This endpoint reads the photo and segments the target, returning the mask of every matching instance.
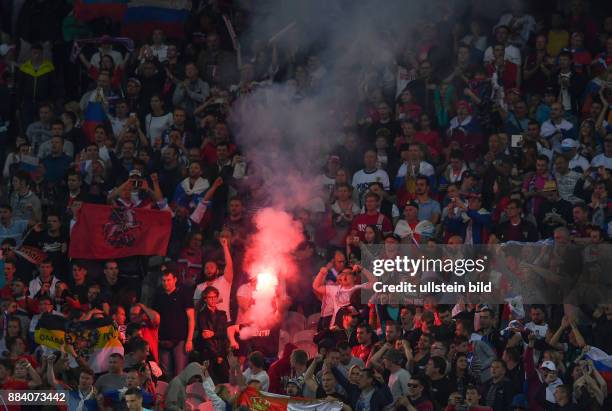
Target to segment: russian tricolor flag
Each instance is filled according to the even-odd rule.
[[[87,22],[101,17],[108,17],[117,22],[121,22],[124,16],[127,6],[128,0],[75,0],[74,5],[75,16],[78,20]]]
[[[191,8],[191,1],[187,0],[132,0],[129,3],[123,19],[122,30],[122,34],[135,40],[144,40],[148,39],[154,29],[162,29],[167,37],[182,38],[184,35],[184,25],[189,15]]]
[[[600,349],[595,347],[590,347],[588,351],[586,352],[585,357],[591,360],[595,368],[602,376],[606,382],[608,389],[608,393],[612,393],[612,355],[609,355]]]
[[[89,142],[95,142],[95,127],[103,123],[108,119],[101,102],[91,101],[88,104],[84,114],[84,121],[82,127],[83,131],[87,138]]]

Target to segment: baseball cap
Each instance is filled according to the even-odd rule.
[[[417,210],[419,209],[419,205],[416,201],[412,200],[410,200],[406,202],[405,207],[406,207],[410,206],[416,208]]]
[[[138,169],[134,169],[129,172],[129,177],[142,177],[142,173]]]
[[[111,36],[107,35],[103,35],[100,39],[100,44],[110,44],[113,42],[113,38]]]
[[[561,147],[562,151],[569,151],[572,149],[578,148],[579,144],[577,140],[570,138],[565,138],[567,139],[563,139],[561,143]]]
[[[552,371],[557,371],[557,369],[555,365],[552,361],[548,360],[542,363],[540,368],[546,369]]]

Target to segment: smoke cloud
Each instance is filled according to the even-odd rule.
[[[267,284],[271,290],[278,284],[289,282],[296,275],[311,275],[314,273],[297,273],[292,262],[291,254],[303,239],[301,226],[289,214],[298,207],[308,208],[325,196],[317,182],[331,150],[342,141],[345,125],[355,125],[362,102],[377,88],[390,103],[394,99],[397,65],[401,63],[406,49],[414,49],[428,33],[437,32],[432,26],[448,18],[463,2],[436,0],[405,1],[401,0],[375,1],[313,0],[306,1],[260,0],[256,2],[244,2],[243,6],[248,9],[251,3],[256,7],[249,12],[254,16],[248,29],[239,37],[245,63],[276,34],[289,26],[275,41],[280,66],[289,69],[277,74],[273,84],[259,85],[247,96],[240,99],[231,110],[230,121],[236,139],[249,163],[250,173],[248,184],[255,190],[254,198],[262,208],[255,217],[257,231],[250,240],[247,252],[247,270],[252,278],[263,273],[268,273]],[[269,327],[272,316],[274,293],[261,288],[254,297],[255,303],[249,315],[255,326],[264,329]],[[295,70],[299,65],[310,71],[310,87],[303,93],[296,84]]]

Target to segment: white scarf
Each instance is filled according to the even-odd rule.
[[[207,180],[201,177],[198,177],[195,182],[192,189],[190,186],[190,178],[186,178],[181,182],[181,186],[183,189],[186,195],[190,196],[193,195],[197,195],[202,193],[206,191],[210,186]]]
[[[85,396],[83,394],[80,389],[76,389],[79,396],[79,402],[76,408],[76,411],[84,411],[85,409],[85,401],[89,400],[90,398],[94,397],[94,392],[93,385],[90,389],[89,393]]]

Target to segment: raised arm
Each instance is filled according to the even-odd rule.
[[[138,304],[145,314],[150,319],[154,326],[159,326],[160,322],[160,316],[158,312],[147,306],[141,303]]]
[[[327,274],[332,265],[330,261],[326,266],[321,268],[318,273],[314,280],[312,285],[314,292],[324,297],[326,290],[324,282]]]
[[[224,275],[226,280],[231,284],[233,280],[234,271],[233,266],[233,260],[230,252],[228,239],[224,238],[220,238],[220,242],[222,246],[224,255],[225,263]]]
[[[318,388],[318,384],[315,379],[314,374],[316,368],[323,360],[323,358],[319,353],[313,360],[304,374],[304,381],[305,383],[311,391],[316,392]]]

